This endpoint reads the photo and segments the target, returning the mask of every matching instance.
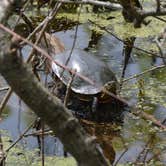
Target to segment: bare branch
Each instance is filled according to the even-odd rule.
[[[138,74],[136,74],[130,77],[123,80],[123,82],[129,81],[130,80],[141,76],[145,74],[153,71],[159,69],[166,68],[166,65],[162,65],[158,66],[155,66],[142,72]]]
[[[37,80],[34,76],[28,65],[24,64],[21,59],[17,56],[16,51],[14,48],[11,51],[9,48],[5,50],[5,52],[1,51],[0,58],[0,71],[8,83],[21,99],[43,120],[49,125],[56,135],[56,136],[60,138],[65,147],[65,149],[73,155],[76,159],[80,165],[85,165],[90,166],[94,164],[97,166],[105,165],[107,166],[108,164],[94,142],[88,137],[82,128],[79,123],[72,115],[64,106],[59,99],[51,95]],[[88,155],[89,159],[87,161],[86,158]],[[39,98],[40,95],[40,100]]]
[[[117,10],[122,9],[121,5],[117,4],[118,3],[114,3],[107,1],[107,2],[95,0],[80,0],[76,1],[64,0],[58,0],[58,2],[60,2],[70,4],[89,4],[98,6],[102,6],[108,8],[112,10]]]

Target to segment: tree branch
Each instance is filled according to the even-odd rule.
[[[158,1],[157,6],[157,10],[153,10],[149,11],[143,10],[141,4],[140,6],[139,0],[132,0],[134,1],[126,0],[119,0],[119,1],[123,8],[122,14],[123,14],[125,20],[129,22],[133,22],[135,27],[140,27],[143,22],[145,25],[149,23],[147,22],[145,22],[145,18],[149,16],[162,16],[166,15],[166,11],[165,9],[161,9],[160,6],[160,4],[158,0],[157,3]]]
[[[72,115],[69,110],[66,109],[59,99],[49,93],[38,81],[34,76],[29,66],[22,61],[21,57],[18,57],[17,52],[17,43],[12,44],[11,49],[9,46],[9,41],[5,40],[0,40],[0,72],[4,77],[8,83],[20,98],[43,120],[47,123],[54,132],[60,139],[64,145],[65,149],[69,152],[75,157],[77,161],[80,166],[85,166],[83,165],[89,166],[93,165],[100,166],[105,166],[109,165],[105,159],[102,153],[96,145],[93,139],[89,138],[77,120]],[[0,18],[0,21],[11,14],[7,14],[7,10],[16,2],[21,2],[19,1],[15,0],[11,1],[3,0],[0,5],[0,9],[3,13]],[[2,37],[4,32],[2,30],[0,33],[0,37]],[[87,155],[89,158],[87,161]],[[12,10],[9,12],[12,13]]]
[[[12,49],[6,48],[6,52],[2,51],[0,53],[0,71],[8,83],[21,99],[42,119],[47,123],[60,139],[64,145],[66,150],[72,154],[76,159],[80,165],[85,165],[90,166],[94,164],[97,166],[108,165],[99,149],[98,149],[93,141],[86,134],[76,119],[72,115],[63,105],[58,98],[53,96],[37,81],[28,65],[23,63],[21,59],[16,54],[16,49]],[[87,161],[87,155],[89,158]]]
[[[121,5],[116,3],[114,3],[107,1],[107,2],[96,0],[80,0],[76,1],[64,0],[57,0],[60,2],[70,4],[88,4],[92,5],[101,6],[108,8],[112,10],[117,10],[122,9]]]

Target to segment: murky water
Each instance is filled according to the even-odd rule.
[[[118,159],[121,154],[126,148],[128,149],[120,162],[135,161],[136,158],[145,145],[152,134],[149,127],[146,122],[138,118],[132,117],[127,113],[124,122],[121,127],[122,128],[118,135],[113,138],[113,145],[116,151],[116,159]],[[23,102],[22,103],[14,93],[8,103],[6,108],[3,113],[4,117],[0,122],[0,128],[8,131],[11,135],[13,139],[16,139],[20,134],[35,117],[35,116]],[[112,36],[105,33],[98,42],[97,47],[96,45],[97,50],[94,54],[100,58],[111,67],[116,74],[118,78],[120,78],[122,70],[124,58],[122,55],[123,47],[123,43],[119,41]],[[154,64],[160,64],[162,61],[158,58],[154,63],[152,59],[153,58],[141,54],[137,57],[137,51],[133,50],[132,57],[127,67],[125,74],[126,78],[150,68]],[[147,74],[141,78],[144,82],[145,93],[148,88],[149,88],[148,84],[152,83],[151,84],[152,91],[155,87],[157,89],[158,93],[162,92],[162,84],[164,89],[166,75],[165,71],[161,72],[159,71],[155,71]],[[83,49],[88,47],[88,44],[91,36],[91,32],[89,31],[88,24],[79,26],[75,48],[79,48]],[[147,97],[146,100],[147,110],[151,113],[158,119],[162,122],[166,117],[166,109],[163,105],[159,103],[155,103],[155,97],[152,103],[154,104],[150,104],[152,99]],[[123,95],[127,97],[128,101],[133,104],[137,102],[138,87],[137,86],[138,79],[134,79],[124,84]],[[62,155],[63,153],[62,147],[63,147],[57,139],[50,137],[45,137],[45,146],[46,154],[53,154]],[[61,39],[67,49],[72,48],[72,40],[74,40],[74,34],[75,32],[74,29],[64,32],[59,32],[54,34]],[[166,135],[161,132],[154,132],[156,140],[155,144],[164,144],[165,138]],[[27,137],[27,143],[30,148],[34,148],[38,146],[36,138],[32,137]],[[23,51],[26,57],[30,48],[26,46]],[[0,85],[5,84],[2,78],[0,78]],[[166,101],[166,97],[162,97],[163,103]],[[126,142],[126,147],[124,147],[124,143],[121,142]],[[136,44],[139,43],[136,38]],[[3,97],[4,92],[0,94]],[[158,79],[158,74],[160,76]]]

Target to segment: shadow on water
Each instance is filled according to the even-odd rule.
[[[104,139],[110,139],[116,152],[116,161],[127,148],[127,151],[120,162],[135,161],[140,153],[151,137],[152,134],[154,138],[154,147],[159,144],[163,144],[165,136],[165,134],[160,134],[156,131],[150,131],[150,124],[139,118],[126,113],[124,119],[123,124],[115,127],[112,127],[114,132],[108,134],[111,138],[106,136]],[[19,104],[19,100],[16,95],[12,95],[8,103],[6,110],[4,119],[0,121],[0,129],[8,130],[14,140],[19,136],[20,132],[24,130],[32,119],[35,119],[35,115],[31,112],[25,104],[21,103],[21,105]],[[115,73],[120,78],[122,71],[124,62],[124,58],[122,55],[124,44],[108,34],[104,34],[99,37],[95,47],[97,51],[94,52],[94,55],[98,57],[103,61],[108,64]],[[157,92],[163,94],[162,86],[158,87],[158,89],[155,89],[156,83],[164,86],[166,76],[166,72],[155,71],[147,74],[140,78],[144,80],[143,85],[146,91],[146,103],[144,103],[144,107],[159,120],[164,120],[166,114],[164,106],[161,105],[166,101],[162,95],[156,97],[161,97],[161,104],[155,101]],[[131,54],[131,59],[128,64],[126,68],[125,74],[125,78],[141,72],[150,67],[154,61],[151,57],[146,57],[148,56],[138,53],[135,49]],[[79,26],[78,30],[78,34],[75,47],[76,48],[84,49],[89,47],[89,42],[91,38],[91,32],[89,29],[88,24],[84,24]],[[137,103],[138,86],[137,85],[139,79],[133,79],[123,85],[122,90],[122,94],[126,97],[129,102],[134,104]],[[45,150],[46,154],[50,154],[63,155],[63,147],[59,140],[54,138],[48,135],[45,139]],[[69,30],[65,32],[59,32],[55,35],[60,38],[64,44],[67,50],[72,48],[72,40],[74,40],[75,30]],[[38,147],[36,139],[33,137],[27,137],[27,143],[30,148],[34,148]],[[84,121],[81,123],[96,126],[91,129],[86,130],[94,130],[89,132],[96,135],[96,133],[98,130],[97,123],[88,122]],[[30,48],[26,46],[23,49],[23,53],[26,57]],[[156,65],[161,63],[161,59],[156,59],[155,61]],[[154,150],[153,148],[149,154],[149,158],[153,154]],[[139,44],[138,43],[136,38],[135,44]],[[156,76],[160,73],[160,77]],[[144,134],[146,131],[146,135]]]

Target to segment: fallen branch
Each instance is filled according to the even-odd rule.
[[[152,115],[145,113],[147,112],[139,111],[135,111],[137,112],[132,112],[132,114],[135,114],[133,115],[138,116],[146,120],[149,120],[150,121],[155,125],[161,128],[162,129],[166,130],[166,126],[164,125]]]
[[[122,9],[121,5],[116,3],[108,2],[110,1],[104,2],[106,1],[91,0],[79,0],[75,1],[65,0],[58,0],[58,2],[60,2],[68,4],[88,4],[92,5],[105,7],[110,9],[113,10],[117,10]]]
[[[141,76],[145,74],[153,71],[156,70],[164,68],[166,68],[166,67],[165,63],[164,65],[156,66],[146,70],[138,74],[136,74],[130,77],[123,80],[123,82],[129,81],[130,80]]]

